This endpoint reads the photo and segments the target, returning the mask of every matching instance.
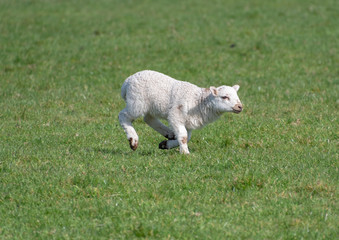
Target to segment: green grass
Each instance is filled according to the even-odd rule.
[[[339,5],[337,0],[283,1],[270,0],[236,1],[175,1],[112,1],[106,0],[94,1],[0,0],[0,239],[222,239],[336,239],[339,234],[338,112],[339,108]],[[189,145],[191,156],[180,155],[177,149],[164,151],[158,149],[158,143],[164,139],[140,120],[134,123],[140,138],[140,145],[136,152],[132,152],[116,117],[125,104],[120,96],[120,88],[125,78],[142,69],[152,69],[203,87],[240,84],[239,96],[246,107],[241,115],[227,114],[215,123],[194,132]]]

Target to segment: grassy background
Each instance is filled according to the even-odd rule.
[[[0,239],[131,239],[135,238],[180,239],[333,239],[339,236],[338,176],[339,40],[339,5],[337,0],[310,1],[296,0],[277,1],[259,0],[166,1],[50,0],[0,0]],[[202,87],[241,84],[239,95],[246,108],[241,115],[228,114],[206,128],[194,132],[189,147],[192,155],[183,157],[177,150],[162,151],[156,148],[163,138],[140,120],[134,122],[141,141],[137,152],[131,152],[125,135],[118,122],[117,115],[125,105],[120,96],[120,88],[125,78],[142,69],[153,69]]]

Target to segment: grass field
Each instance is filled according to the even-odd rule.
[[[66,0],[0,0],[0,239],[132,239],[136,238],[159,239],[336,239],[339,235],[339,195],[338,128],[339,89],[339,2],[335,0],[271,0],[152,1]],[[142,69],[152,69],[203,87],[238,84],[242,87],[238,93],[245,109],[240,115],[226,114],[213,124],[193,132],[189,156],[180,155],[178,149],[163,151],[158,149],[158,143],[164,139],[139,119],[134,124],[140,138],[139,148],[134,153],[130,149],[126,137],[118,122],[118,113],[125,106],[120,94],[120,88],[125,78]]]

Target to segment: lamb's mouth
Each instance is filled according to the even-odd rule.
[[[239,110],[233,109],[233,113],[239,114],[242,110]]]

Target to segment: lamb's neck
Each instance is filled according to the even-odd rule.
[[[217,111],[214,107],[211,97],[210,91],[211,90],[202,88],[201,98],[200,99],[199,103],[199,107],[202,119],[205,125],[206,124],[212,122],[218,119],[222,114],[222,112]]]

